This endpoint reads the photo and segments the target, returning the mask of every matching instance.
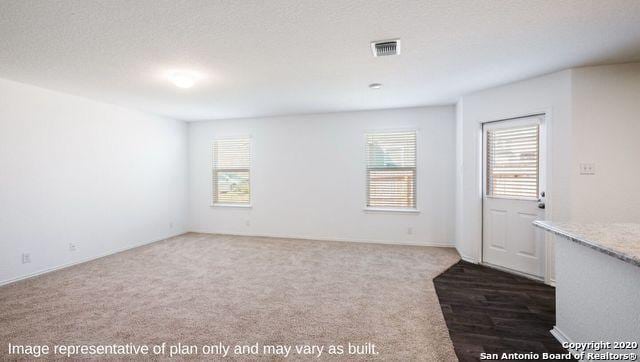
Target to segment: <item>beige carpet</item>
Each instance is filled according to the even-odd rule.
[[[287,359],[393,360],[448,361],[456,359],[431,280],[459,259],[454,249],[216,235],[189,233],[0,288],[0,360],[17,358],[8,354],[8,344],[89,345],[142,344],[151,346],[162,343],[195,345],[199,347],[221,343],[232,346],[239,344],[258,345],[324,345],[325,349],[320,358],[296,354],[293,347]],[[347,355],[347,344],[375,343],[378,355]],[[344,354],[330,356],[327,351],[330,345],[344,345]],[[236,355],[226,359],[256,359],[256,356]],[[198,358],[212,360],[217,358],[198,354]],[[272,354],[262,359],[280,359]]]

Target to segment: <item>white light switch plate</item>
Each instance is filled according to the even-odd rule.
[[[580,163],[580,174],[583,175],[594,175],[595,173],[595,165],[592,163]]]

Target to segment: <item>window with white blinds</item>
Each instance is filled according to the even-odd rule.
[[[487,196],[498,197],[504,197],[520,199],[536,199],[538,194],[539,176],[539,124],[509,128],[499,128],[487,130],[486,138],[487,186]]]
[[[416,131],[401,132],[370,133],[366,135],[367,179],[367,207],[376,208],[416,209]]]
[[[246,138],[241,138],[237,139],[223,139],[214,141],[213,148],[213,204],[229,204],[248,205],[251,199],[250,182],[250,166],[251,162],[250,143],[250,139]]]

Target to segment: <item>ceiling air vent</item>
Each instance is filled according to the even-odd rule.
[[[400,39],[395,39],[393,40],[389,40],[375,41],[371,43],[371,47],[374,57],[384,56],[399,55],[400,53]]]

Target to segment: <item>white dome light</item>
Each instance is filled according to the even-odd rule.
[[[202,77],[198,73],[191,71],[181,70],[177,70],[168,72],[167,76],[168,80],[176,86],[180,88],[190,88],[195,85],[196,81]]]

